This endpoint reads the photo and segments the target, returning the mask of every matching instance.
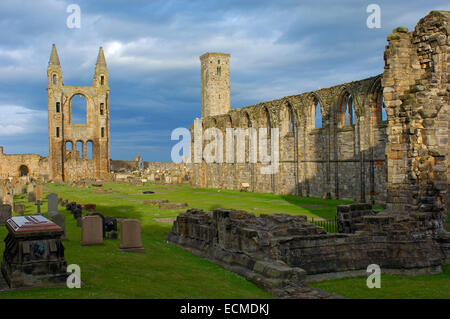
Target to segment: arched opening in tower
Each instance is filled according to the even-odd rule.
[[[71,108],[71,123],[87,123],[87,101],[86,97],[81,94],[77,94],[72,97],[70,102]]]

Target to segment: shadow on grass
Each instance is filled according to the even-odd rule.
[[[324,199],[313,197],[303,197],[292,195],[280,195],[280,197],[291,204],[295,205],[302,208],[310,213],[322,218],[331,219],[336,216],[337,206],[343,204],[349,204],[354,202],[348,200],[328,199]]]

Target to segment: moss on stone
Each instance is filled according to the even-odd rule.
[[[400,36],[396,34],[391,34],[387,36],[387,41],[398,40],[400,39]]]
[[[394,32],[392,33],[408,33],[408,28],[406,27],[398,27],[392,31]]]

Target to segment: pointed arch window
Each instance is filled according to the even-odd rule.
[[[57,75],[55,74],[53,74],[52,80],[54,85],[55,84],[57,83]]]
[[[321,106],[319,101],[316,101],[315,107],[314,118],[315,128],[322,128],[322,119]]]
[[[103,74],[100,78],[100,84],[103,85],[104,85],[104,78]]]
[[[350,93],[347,97],[346,101],[345,120],[345,125],[353,125],[355,124],[355,120],[354,105],[353,98],[351,94]]]
[[[381,100],[381,121],[387,121],[387,117],[386,108],[384,101],[384,97],[382,97]]]
[[[292,108],[290,107],[288,108],[289,112],[289,123],[288,132],[295,132],[295,126],[296,128],[295,119]]]

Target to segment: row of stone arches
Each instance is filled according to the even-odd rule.
[[[75,144],[73,141],[67,140],[69,141],[65,141],[64,145],[65,151],[66,156],[71,156],[72,158],[79,159],[93,159],[94,151],[94,145],[93,141],[89,140],[85,142],[78,139]]]
[[[286,175],[278,177],[279,181],[274,181],[274,175],[269,182],[266,177],[259,177],[270,184],[272,189],[276,191],[283,179],[289,179],[289,183],[296,184],[294,192],[309,196],[326,196],[356,199],[365,198],[367,193],[372,199],[384,191],[373,189],[377,178],[385,179],[385,131],[387,115],[383,101],[383,94],[380,76],[376,77],[352,83],[246,107],[220,115],[204,118],[202,122],[204,130],[211,127],[219,128],[223,132],[228,128],[267,128],[268,145],[270,150],[270,132],[274,127],[279,128],[280,148],[281,161],[285,163]],[[344,179],[347,175],[352,175],[352,184],[357,185],[357,190]],[[322,193],[314,190],[320,187],[324,189]],[[249,157],[246,153],[246,161],[250,166]],[[257,172],[252,169],[252,179]],[[228,175],[223,179],[232,179]],[[316,178],[320,173],[324,176]]]
[[[387,121],[387,115],[384,102],[380,78],[377,77],[371,89],[358,95],[351,91],[357,91],[351,87],[344,86],[339,89],[340,93],[330,96],[324,96],[319,92],[313,92],[294,97],[277,101],[278,106],[273,102],[269,106],[262,104],[238,110],[239,112],[232,111],[225,115],[220,115],[209,117],[204,119],[204,129],[211,127],[225,128],[230,127],[239,127],[243,128],[254,127],[266,127],[269,129],[273,127],[279,127],[282,134],[296,131],[297,127],[306,119],[310,129],[319,129],[324,127],[326,121],[333,120],[338,128],[355,125],[360,116],[366,116],[369,114],[360,114],[370,107],[375,116],[374,121],[379,122]]]

